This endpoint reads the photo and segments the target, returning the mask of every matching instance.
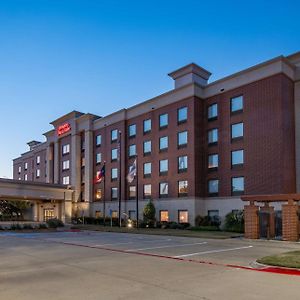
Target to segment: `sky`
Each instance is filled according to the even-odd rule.
[[[12,160],[28,150],[26,143],[32,140],[44,141],[43,133],[51,129],[49,123],[62,115],[74,110],[105,116],[117,110],[128,107],[163,93],[173,88],[173,82],[168,73],[189,63],[194,62],[212,72],[211,81],[218,79],[280,55],[288,55],[300,50],[300,1],[255,0],[247,1],[153,0],[149,1],[77,0],[0,0],[0,177],[12,177]]]

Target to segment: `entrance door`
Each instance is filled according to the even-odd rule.
[[[260,211],[259,214],[259,220],[260,234],[260,238],[268,238],[268,233],[270,225],[269,223],[270,217],[269,213]]]
[[[52,208],[46,208],[48,209],[44,209],[44,220],[45,222],[49,220],[49,219],[53,219],[54,217],[54,209]]]

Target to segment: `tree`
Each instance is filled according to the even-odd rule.
[[[154,205],[150,200],[145,206],[143,212],[144,221],[147,222],[155,222],[155,218],[156,210]]]

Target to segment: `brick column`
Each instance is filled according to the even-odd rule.
[[[252,202],[251,200],[250,205],[245,205],[244,209],[245,227],[245,238],[252,239],[258,239],[259,237],[259,222],[258,213],[259,207],[255,205],[253,201]]]
[[[275,236],[275,214],[274,207],[271,206],[270,207],[268,202],[265,202],[263,207],[260,208],[260,211],[268,214],[268,225],[269,225],[267,229],[268,230],[267,237],[268,239],[276,237]]]
[[[298,216],[299,206],[293,202],[295,201],[291,199],[292,200],[289,200],[287,204],[283,204],[282,207],[282,227],[283,225],[282,232],[283,237],[282,235],[283,240],[288,241],[298,241],[299,237],[299,221]]]

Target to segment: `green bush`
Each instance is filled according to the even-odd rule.
[[[219,216],[215,216],[211,217],[207,215],[208,216],[202,216],[198,215],[195,219],[195,225],[196,227],[211,226],[219,228],[220,224],[221,226],[221,221]]]
[[[188,228],[189,230],[194,231],[220,231],[220,230],[219,226],[196,226]]]
[[[42,223],[40,223],[38,227],[40,229],[47,229],[48,228],[46,224]]]
[[[154,226],[156,210],[154,205],[150,200],[145,206],[143,210],[143,217],[145,222],[150,222],[152,226],[152,221]]]
[[[20,224],[16,223],[17,224],[12,224],[10,228],[12,230],[22,230],[23,228]]]
[[[242,233],[244,232],[244,213],[241,209],[240,211],[228,213],[225,218],[225,224],[224,228],[226,231]]]
[[[23,227],[23,229],[28,229],[26,230],[30,229],[34,229],[33,228],[32,224],[24,224]]]
[[[55,218],[54,219],[50,219],[46,221],[47,224],[49,228],[53,228],[64,227],[64,223],[60,220]]]

